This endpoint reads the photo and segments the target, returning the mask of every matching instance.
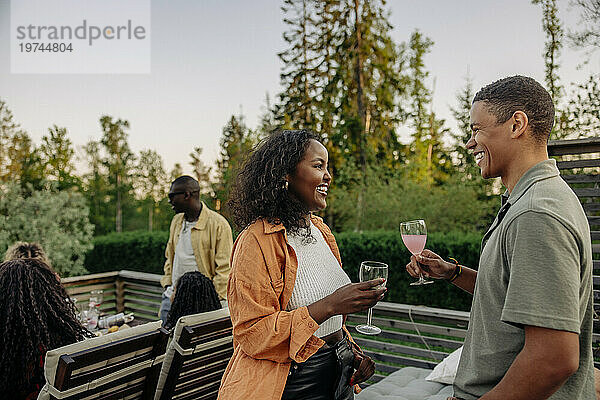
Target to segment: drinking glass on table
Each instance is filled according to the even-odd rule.
[[[90,307],[95,307],[99,308],[103,301],[103,290],[92,290],[90,293],[89,303]]]
[[[384,278],[385,280],[382,284],[372,288],[375,290],[384,287],[387,281],[388,273],[388,265],[384,263],[372,261],[363,261],[360,267],[359,276],[360,282],[364,282],[379,278]],[[356,326],[356,330],[360,333],[367,335],[375,335],[381,333],[381,329],[378,327],[372,324],[372,308],[369,308],[367,316],[367,322],[368,323]]]
[[[400,225],[400,230],[402,239],[405,245],[412,254],[416,256],[421,254],[425,246],[427,235],[426,225],[424,220],[412,220],[414,221],[402,222]],[[421,272],[419,275],[419,280],[409,284],[412,285],[423,285],[433,283],[434,281],[424,279],[424,278]],[[418,265],[422,268],[421,264]]]

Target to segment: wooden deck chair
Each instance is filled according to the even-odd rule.
[[[99,337],[64,346],[47,352],[44,369],[46,383],[38,396],[38,400],[69,399],[67,400],[149,399],[153,398],[168,338],[168,332],[161,327],[162,321],[156,321]]]
[[[155,400],[175,399],[179,400],[196,399],[216,399],[223,373],[233,353],[232,336],[232,327],[228,307],[219,310],[181,317],[174,328],[173,337],[168,346],[160,374]]]

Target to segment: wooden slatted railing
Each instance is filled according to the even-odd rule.
[[[61,283],[66,287],[68,295],[77,300],[77,307],[81,309],[85,308],[88,303],[91,290],[103,290],[104,299],[100,308],[101,312],[107,314],[114,314],[117,310],[117,287],[116,283],[119,274],[118,270],[113,272],[108,272],[76,277],[63,278]]]
[[[432,368],[450,353],[462,345],[465,337],[469,319],[469,313],[465,312],[402,304],[380,302],[374,308],[374,314],[373,323],[382,329],[382,334],[375,336],[364,336],[356,332],[352,327],[365,322],[366,316],[362,315],[350,315],[347,320],[350,331],[356,341],[376,363],[376,374],[371,378],[370,383],[378,382],[386,375],[406,366],[412,366],[424,368]]]

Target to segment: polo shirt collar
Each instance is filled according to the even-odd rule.
[[[513,204],[521,198],[533,184],[542,180],[543,180],[561,175],[556,164],[556,160],[552,159],[548,159],[536,164],[523,174],[513,189],[513,190],[510,194],[507,190],[502,196],[502,203],[503,205],[507,203]]]
[[[482,251],[492,233],[500,224],[511,206],[517,202],[527,191],[533,184],[542,180],[557,176],[560,174],[556,165],[556,161],[553,159],[549,159],[541,162],[530,168],[519,180],[510,194],[507,189],[501,196],[501,203],[502,205],[494,221],[482,239],[482,244],[481,249]]]

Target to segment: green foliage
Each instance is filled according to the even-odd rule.
[[[165,260],[165,249],[169,235],[168,231],[133,231],[129,232],[116,233],[95,237],[93,242],[94,246],[86,255],[85,265],[90,273],[94,273],[120,270],[124,269],[159,274],[163,274],[163,267]]]
[[[367,173],[367,184],[361,188],[357,186],[346,189],[333,185],[330,190],[331,195],[328,199],[329,206],[336,208],[336,231],[349,231],[356,225],[356,218],[362,217],[361,227],[365,230],[397,230],[400,222],[413,219],[426,219],[430,232],[440,232],[457,231],[482,233],[493,218],[499,206],[498,200],[494,197],[482,197],[480,185],[463,182],[456,178],[448,181],[442,185],[432,186],[423,185],[403,177],[401,173],[385,174],[380,171],[369,169]],[[352,205],[356,203],[360,191],[364,191],[365,207],[359,215]]]
[[[43,167],[38,150],[33,143],[30,137],[20,126],[14,119],[12,113],[5,102],[0,99],[0,183],[7,182],[20,182],[23,188],[28,188],[39,189],[44,185],[43,172]]]
[[[191,159],[190,164],[193,169],[193,175],[198,181],[200,188],[200,194],[210,197],[214,195],[210,183],[210,173],[212,168],[208,166],[203,162],[201,157],[203,150],[201,147],[195,147],[189,155]]]
[[[558,14],[557,0],[532,0],[532,4],[539,4],[542,9],[542,23],[544,31],[546,35],[546,41],[544,51],[545,75],[545,80],[546,86],[553,100],[556,110],[556,122],[550,135],[550,140],[565,139],[568,133],[564,128],[563,124],[565,119],[562,115],[565,111],[560,107],[563,90],[558,72],[560,66],[559,61],[560,51],[563,46],[563,29]]]
[[[108,185],[108,195],[112,198],[111,204],[114,204],[115,212],[115,230],[120,233],[123,228],[123,204],[129,200],[131,200],[133,187],[132,174],[134,168],[135,156],[130,149],[128,142],[128,134],[125,130],[130,128],[129,121],[120,119],[114,120],[110,115],[103,115],[100,119],[100,124],[102,129],[103,135],[100,142],[103,147],[105,155],[102,162],[106,170],[106,174]]]
[[[216,199],[216,205],[211,205],[218,211],[222,211],[225,216],[228,216],[226,204],[232,186],[239,170],[246,156],[257,142],[256,134],[246,126],[243,115],[231,116],[231,117],[223,129],[222,136],[220,141],[221,151],[220,157],[217,161],[217,181],[213,187]]]
[[[600,131],[600,74],[592,74],[587,81],[576,86],[571,95],[571,99],[567,106],[567,110],[562,116],[561,126],[570,137],[581,138],[597,136]]]
[[[48,180],[56,183],[58,190],[63,190],[79,186],[81,179],[75,176],[74,157],[75,153],[72,142],[68,137],[67,129],[63,127],[58,127],[56,124],[48,129],[48,134],[42,137],[42,142],[39,148],[40,155],[43,166],[45,178]]]
[[[405,272],[405,265],[409,262],[410,254],[402,242],[399,231],[376,231],[362,233],[346,232],[335,234],[339,246],[344,267],[353,282],[358,282],[358,271],[361,261],[372,260],[384,262],[389,265],[388,292],[386,301],[433,306],[462,310],[469,310],[472,296],[442,281],[426,287],[412,287],[408,285],[413,279]],[[86,255],[86,268],[93,273],[125,269],[159,274],[163,274],[164,251],[168,238],[168,232],[139,232],[114,233],[94,238],[94,248]],[[445,258],[449,256],[456,258],[461,264],[477,268],[481,235],[451,232],[447,233],[429,233],[427,247]]]
[[[430,185],[444,182],[452,171],[451,161],[443,143],[444,136],[449,135],[449,129],[444,126],[445,120],[437,118],[435,113],[432,109],[433,90],[429,90],[426,86],[425,81],[429,74],[425,67],[424,59],[435,43],[416,29],[411,36],[409,43],[409,58],[408,62],[409,68],[409,94],[411,102],[407,116],[412,128],[412,139],[406,167],[410,179]]]
[[[600,48],[600,1],[596,0],[574,0],[570,3],[577,6],[580,12],[581,21],[578,25],[578,31],[572,32],[569,36],[573,43],[578,47],[591,47],[596,49]]]
[[[169,183],[167,180],[167,175],[163,165],[162,157],[155,150],[142,150],[140,154],[136,167],[136,178],[134,182],[134,186],[137,190],[137,194],[141,199],[143,204],[148,211],[148,221],[147,230],[153,231],[153,223],[157,202],[165,198]]]
[[[36,191],[22,189],[17,183],[0,185],[0,256],[4,257],[7,247],[17,241],[38,242],[43,246],[49,257],[55,270],[63,277],[81,275],[85,273],[84,262],[85,253],[93,247],[91,243],[93,228],[88,219],[88,209],[82,194],[65,191],[57,192],[48,190]]]

